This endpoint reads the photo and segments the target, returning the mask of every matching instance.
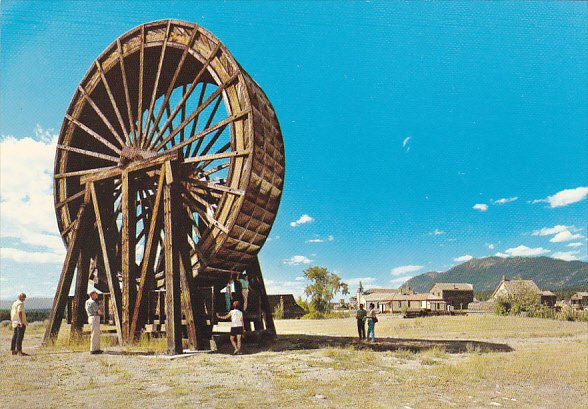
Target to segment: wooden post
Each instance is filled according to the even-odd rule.
[[[87,245],[81,249],[77,268],[75,288],[74,297],[72,303],[71,328],[70,337],[71,341],[81,338],[82,330],[84,323],[84,314],[85,302],[87,298],[87,293],[90,270],[90,264],[91,258],[89,250],[91,246]]]
[[[122,178],[121,208],[122,212],[121,241],[122,251],[121,250],[122,261],[121,265],[123,290],[122,293],[122,334],[123,342],[128,343],[133,337],[131,330],[131,324],[137,291],[136,282],[136,273],[135,269],[136,263],[136,227],[137,219],[136,214],[137,210],[136,203],[136,187],[134,182],[129,176],[129,172],[123,171]]]
[[[112,250],[107,244],[115,245],[111,242],[107,243],[103,220],[98,202],[99,201],[93,181],[89,183],[93,203],[97,226],[98,233],[102,252],[102,259],[111,296],[114,311],[114,319],[119,343],[123,345],[123,340],[121,322],[121,291],[117,276],[112,263],[113,258],[111,254]]]
[[[68,245],[66,256],[57,288],[43,341],[43,345],[53,342],[57,338],[66,305],[68,301],[68,297],[80,251],[82,241],[87,228],[89,224],[88,220],[90,193],[87,187],[84,197],[84,202],[79,209],[75,223],[77,224],[72,231]]]
[[[172,355],[183,353],[181,318],[180,271],[180,259],[178,249],[174,248],[174,237],[175,231],[173,215],[173,199],[178,199],[176,189],[173,183],[173,173],[171,168],[171,164],[167,161],[166,166],[166,182],[163,189],[164,205],[164,243],[165,265],[166,307],[166,326],[167,348],[168,354]]]
[[[263,279],[260,264],[257,255],[252,262],[247,268],[246,270],[254,283],[256,288],[255,289],[259,292],[259,296],[261,300],[261,309],[260,313],[262,312],[264,316],[265,322],[265,326],[268,331],[275,335],[276,333],[271,308],[268,297],[266,292],[265,285]]]

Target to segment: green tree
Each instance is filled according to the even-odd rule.
[[[314,266],[306,269],[304,272],[305,277],[312,282],[312,283],[305,287],[305,294],[310,297],[310,303],[313,310],[322,313],[330,312],[330,302],[338,292],[344,295],[349,294],[349,289],[347,284],[343,282],[339,276],[333,273],[329,272],[327,268],[318,266]]]

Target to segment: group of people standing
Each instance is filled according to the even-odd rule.
[[[363,304],[360,304],[356,314],[358,333],[360,341],[362,340],[369,339],[371,334],[371,342],[375,342],[375,325],[378,321],[376,313],[375,305],[371,302],[369,305],[370,310],[366,311]],[[366,321],[368,325],[367,336],[366,335],[365,325]]]
[[[231,311],[231,307],[234,301],[240,301],[240,303],[243,307],[243,311],[246,311],[248,306],[249,282],[248,275],[246,271],[240,275],[240,278],[237,274],[237,279],[234,279],[232,274],[230,277],[225,287],[225,292],[226,312]]]

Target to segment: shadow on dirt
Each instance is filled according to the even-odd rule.
[[[377,338],[375,343],[365,341],[361,342],[355,337],[326,336],[318,335],[280,335],[273,341],[267,338],[259,340],[245,340],[246,354],[253,354],[266,351],[279,352],[302,350],[313,350],[325,348],[353,348],[357,350],[370,350],[378,352],[410,351],[416,353],[436,348],[452,354],[466,353],[510,352],[514,350],[507,344],[485,342],[469,340],[441,340],[419,339],[389,338]],[[232,353],[232,347],[227,339],[218,339],[217,344],[220,353]]]

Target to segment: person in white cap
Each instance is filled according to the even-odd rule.
[[[93,290],[89,294],[90,298],[86,301],[85,306],[86,311],[88,316],[88,322],[90,326],[91,331],[90,354],[99,354],[103,352],[100,348],[100,317],[101,313],[100,306],[97,300],[98,299],[98,295],[97,291]]]
[[[13,304],[11,310],[11,320],[14,331],[11,343],[11,350],[13,355],[27,356],[28,355],[22,352],[22,344],[27,324],[24,302],[26,298],[26,293],[21,293],[17,296],[17,300]]]

